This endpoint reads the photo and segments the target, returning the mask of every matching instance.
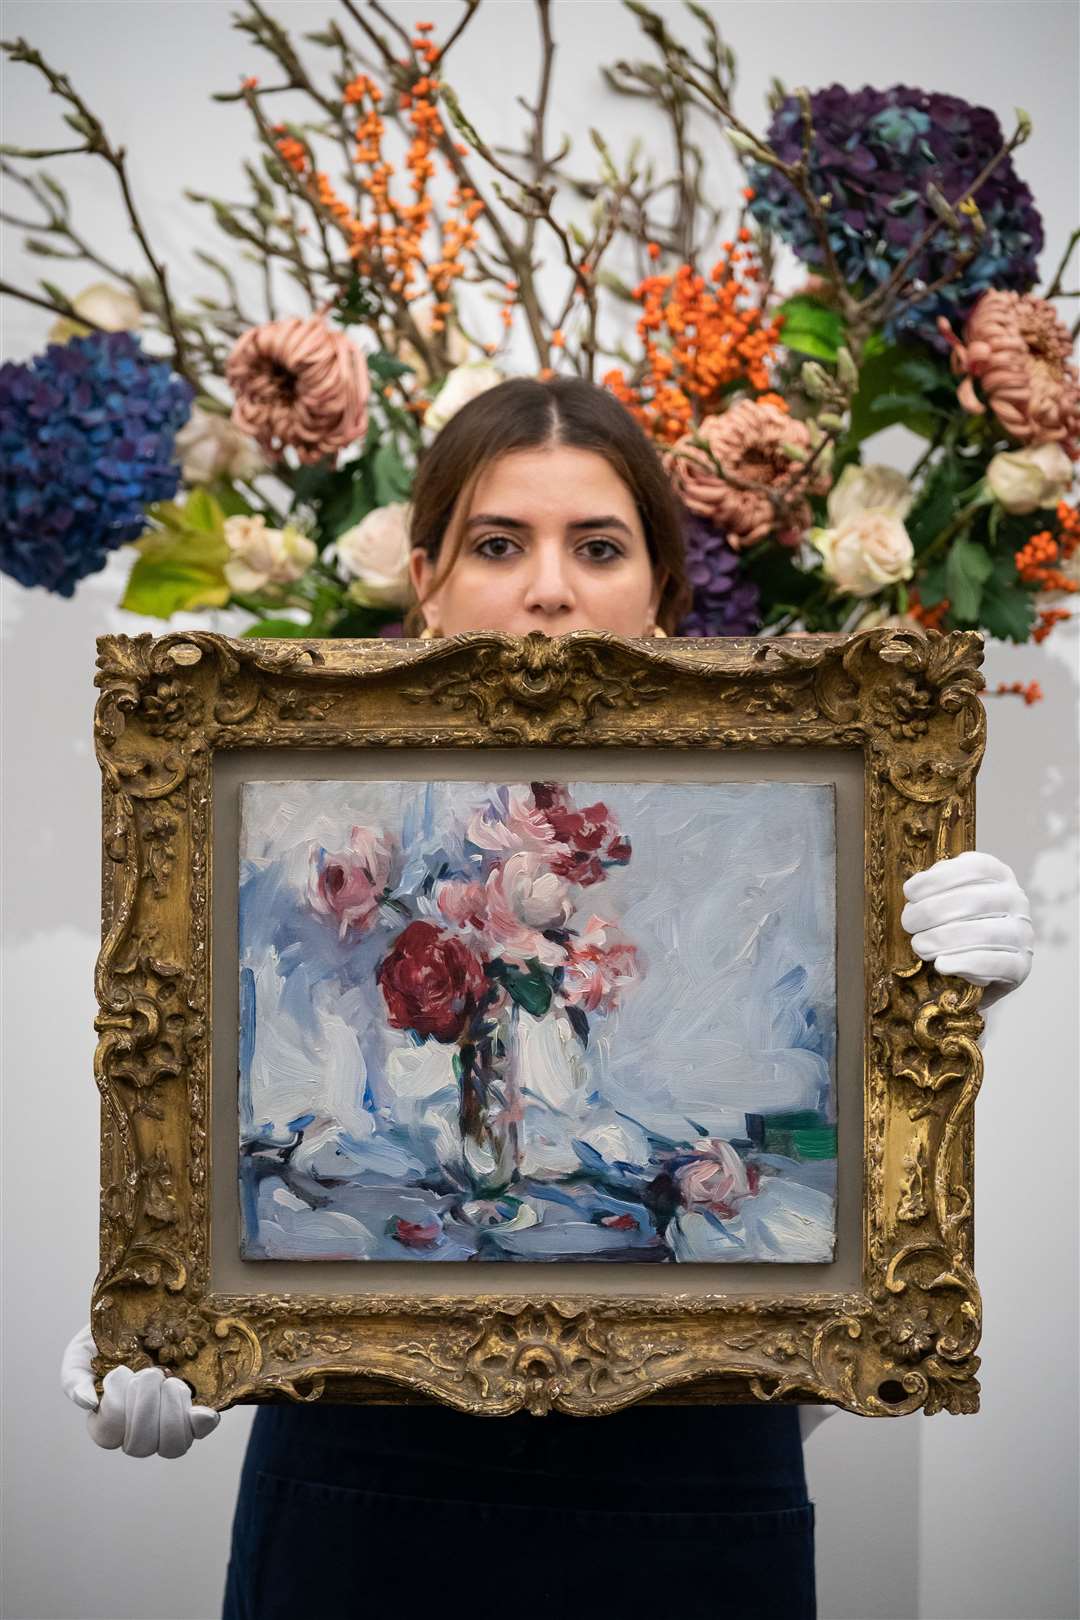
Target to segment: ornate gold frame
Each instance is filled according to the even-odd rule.
[[[884,628],[849,636],[720,641],[632,641],[588,631],[557,638],[476,633],[436,642],[231,640],[205,632],[99,639],[95,739],[103,780],[103,940],[95,976],[99,1008],[95,1075],[102,1099],[100,1268],[92,1308],[99,1378],[117,1363],[166,1366],[214,1408],[258,1400],[437,1400],[477,1414],[563,1411],[600,1415],[638,1401],[827,1401],[864,1415],[977,1411],[981,1303],[973,1271],[973,1104],[981,1081],[979,990],[939,976],[915,957],[899,922],[906,876],[973,843],[975,778],[984,744],[980,637]],[[535,1296],[216,1294],[210,1291],[210,936],[212,755],[216,749],[471,747],[495,744],[676,749],[848,748],[863,752],[865,821],[864,1186],[860,1291],[779,1296],[706,1294]]]

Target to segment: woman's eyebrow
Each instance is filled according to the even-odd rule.
[[[617,516],[609,514],[602,516],[581,519],[566,525],[571,530],[605,527],[618,529],[632,537],[632,532],[627,524]],[[528,531],[532,526],[526,522],[502,515],[488,513],[475,515],[469,519],[466,527],[472,528],[488,524],[493,524],[522,531]]]

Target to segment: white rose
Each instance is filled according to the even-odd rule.
[[[871,510],[887,513],[901,520],[906,517],[914,498],[914,488],[906,476],[894,468],[880,464],[862,465],[848,464],[827,497],[827,508],[832,527],[838,527],[860,512]]]
[[[836,527],[811,531],[811,540],[823,556],[825,574],[841,592],[860,597],[871,596],[885,586],[911,577],[913,572],[913,547],[903,522],[890,511],[878,509],[858,512]]]
[[[324,554],[326,560],[335,563],[340,576],[350,582],[348,594],[351,600],[371,607],[404,608],[412,600],[412,590],[409,572],[409,522],[412,503],[394,502],[373,510],[359,523],[339,536]]]
[[[502,382],[505,378],[497,368],[486,362],[479,362],[459,366],[449,373],[437,397],[429,406],[424,417],[424,425],[437,431],[441,430],[455,413],[471,400]]]
[[[228,416],[207,411],[195,404],[188,420],[176,435],[175,444],[180,455],[183,479],[190,484],[207,484],[223,478],[250,479],[266,469],[266,463],[254,441],[237,429]]]
[[[1059,443],[1051,442],[1030,449],[999,453],[992,458],[987,470],[987,483],[993,495],[1006,512],[1015,515],[1029,514],[1040,507],[1053,507],[1064,497],[1072,485],[1074,474],[1073,464]]]
[[[290,525],[281,530],[267,529],[263,515],[234,515],[225,520],[224,533],[231,555],[224,567],[225,576],[234,594],[253,594],[269,584],[287,584],[299,579],[316,559],[317,548],[312,540]]]
[[[136,329],[141,325],[143,312],[138,301],[131,292],[100,281],[87,287],[71,301],[75,313],[94,323],[95,327],[111,332]],[[91,329],[68,317],[61,317],[49,331],[49,341],[64,342],[75,336],[84,335]]]

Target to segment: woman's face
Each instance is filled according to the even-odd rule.
[[[583,629],[606,630],[627,636],[651,635],[662,584],[655,577],[632,494],[602,455],[579,449],[562,446],[509,452],[484,470],[473,496],[460,553],[448,577],[421,605],[427,624],[445,635],[491,628],[521,635],[534,631],[555,635]],[[411,555],[412,580],[418,595],[423,598],[436,567],[418,548]]]

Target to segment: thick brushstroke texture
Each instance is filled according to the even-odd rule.
[[[393,893],[415,895],[426,875],[469,877],[480,860],[464,833],[473,814],[500,791],[486,783],[245,783],[242,801],[240,920],[241,1003],[240,1086],[242,1252],[246,1257],[459,1260],[829,1261],[834,1248],[836,1163],[828,1128],[835,1125],[835,846],[833,789],[809,784],[568,783],[577,806],[604,801],[633,850],[627,863],[609,865],[601,882],[574,889],[576,929],[593,913],[612,920],[637,949],[640,977],[625,988],[614,1012],[589,1014],[586,1047],[564,1010],[519,1014],[514,1062],[523,1100],[521,1180],[495,1199],[468,1198],[452,1046],[390,1027],[374,974],[407,920],[383,906],[372,931],[343,938],[306,900],[311,847],[343,850],[356,823],[385,829],[401,846]],[[707,1137],[734,1145],[761,1178],[729,1205],[680,1207],[660,1154],[693,1149]],[[413,915],[438,916],[430,899],[420,898]]]

